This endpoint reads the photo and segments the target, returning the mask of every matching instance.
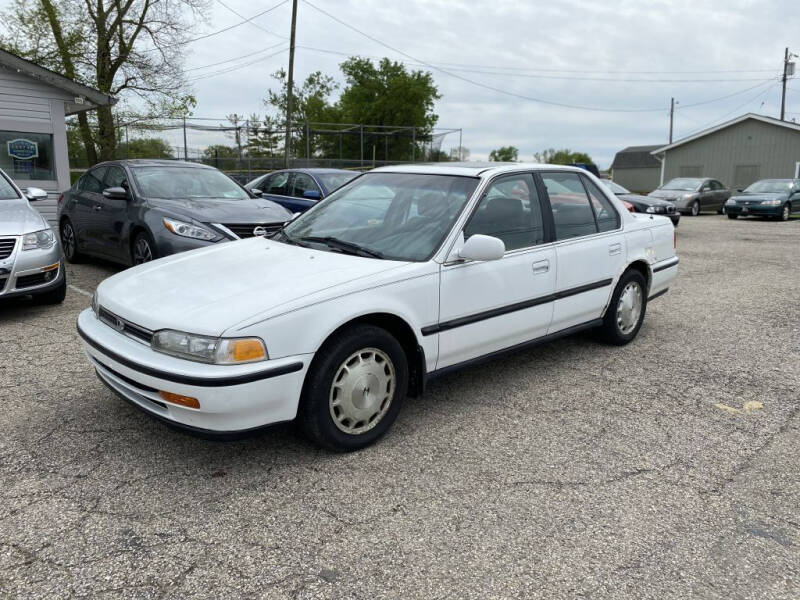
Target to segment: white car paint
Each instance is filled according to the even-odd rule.
[[[650,297],[663,293],[677,274],[672,225],[667,217],[630,214],[613,195],[604,194],[620,214],[620,229],[508,252],[501,259],[487,262],[455,260],[464,244],[463,227],[492,179],[499,175],[545,169],[578,172],[599,183],[592,175],[576,168],[518,164],[502,166],[412,166],[380,168],[378,172],[468,175],[481,178],[478,187],[434,256],[425,262],[392,261],[339,254],[254,238],[191,251],[128,269],[102,282],[96,291],[99,305],[122,319],[149,330],[174,329],[204,335],[234,337],[256,336],[265,340],[269,361],[223,366],[198,363],[155,352],[145,343],[111,328],[89,308],[77,320],[87,354],[103,380],[119,394],[154,415],[177,424],[215,432],[239,431],[295,418],[304,380],[314,355],[333,332],[364,315],[387,314],[402,320],[414,334],[428,377],[477,358],[596,321],[604,315],[619,276],[637,260],[648,269]],[[201,409],[184,408],[159,401],[158,389],[199,398]],[[508,310],[508,306],[548,297],[550,301]],[[496,316],[469,322],[471,315],[500,310]],[[233,377],[248,380],[222,386],[216,379]]]

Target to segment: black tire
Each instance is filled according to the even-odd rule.
[[[727,213],[727,217],[730,219],[737,219],[739,215],[735,214],[733,214]]]
[[[343,452],[357,450],[372,444],[385,434],[398,415],[407,392],[409,375],[406,355],[400,343],[384,329],[372,325],[362,324],[342,331],[329,339],[317,353],[306,377],[301,396],[298,417],[304,433],[317,445],[330,450]],[[385,364],[385,368],[393,369],[394,383],[392,393],[379,405],[374,424],[369,421],[360,421],[352,424],[354,428],[360,423],[370,428],[358,433],[349,433],[341,428],[346,426],[341,419],[338,426],[333,415],[338,409],[332,400],[334,394],[334,378],[339,377],[337,381],[344,382],[347,376],[341,375],[346,362],[358,354],[357,360],[361,361],[361,351],[367,357],[374,348],[389,358],[391,365]],[[365,374],[358,377],[359,384],[353,386],[353,392],[364,382],[364,398],[369,395],[370,376]],[[339,409],[339,415],[345,414]]]
[[[690,215],[693,216],[698,216],[700,213],[700,204],[698,200],[695,200],[692,204],[690,210]]]
[[[147,231],[139,231],[135,236],[131,248],[131,264],[135,266],[158,258],[157,249],[152,237]]]
[[[630,268],[621,277],[615,289],[603,320],[603,324],[599,329],[598,333],[601,340],[613,345],[625,345],[632,341],[637,335],[646,314],[648,289],[645,277],[638,271]],[[638,284],[641,295],[641,308],[638,320],[633,328],[627,332],[623,331],[618,320],[618,309],[621,295],[629,284]]]
[[[65,258],[69,262],[73,264],[82,262],[85,257],[79,250],[77,238],[72,224],[70,220],[66,218],[63,219],[59,228],[60,239]]]
[[[788,221],[792,212],[791,203],[787,203],[783,206],[781,214],[779,218],[782,221]]]
[[[64,301],[66,294],[67,286],[66,275],[65,275],[60,285],[53,289],[42,293],[34,294],[34,299],[37,304],[59,304]]]

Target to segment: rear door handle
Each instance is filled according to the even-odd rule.
[[[620,243],[616,243],[609,245],[609,255],[616,255],[621,254],[622,250],[622,244]]]
[[[532,266],[534,274],[540,274],[549,272],[550,264],[549,260],[545,259],[546,260],[542,260],[534,262]]]

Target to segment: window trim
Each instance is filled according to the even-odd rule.
[[[303,175],[309,178],[312,182],[312,183],[316,188],[320,195],[321,200],[324,196],[324,195],[320,186],[312,175],[308,173],[295,171],[290,174],[291,175],[289,185],[290,194],[286,196],[290,198],[305,199],[304,196],[294,196],[295,188],[295,180],[298,175]]]

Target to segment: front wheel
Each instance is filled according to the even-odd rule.
[[[615,345],[625,345],[634,339],[638,333],[645,315],[647,302],[647,286],[644,276],[637,270],[628,270],[621,277],[614,292],[599,332],[602,339],[608,343]]]
[[[791,207],[790,203],[786,203],[783,207],[782,212],[781,210],[780,220],[783,221],[788,221],[790,217],[791,211]]]
[[[691,208],[691,216],[698,216],[700,212],[700,204],[698,200],[696,200],[692,203]]]
[[[131,256],[133,266],[152,261],[157,257],[155,245],[150,235],[146,232],[140,231],[135,237],[132,247]]]
[[[351,451],[363,448],[373,443],[387,431],[397,417],[408,387],[408,367],[405,353],[399,342],[385,330],[371,325],[357,325],[334,336],[320,349],[308,373],[301,397],[299,413],[300,424],[308,437],[318,445],[334,451]]]
[[[728,218],[733,220],[738,218],[739,215],[735,214],[726,213]]]

